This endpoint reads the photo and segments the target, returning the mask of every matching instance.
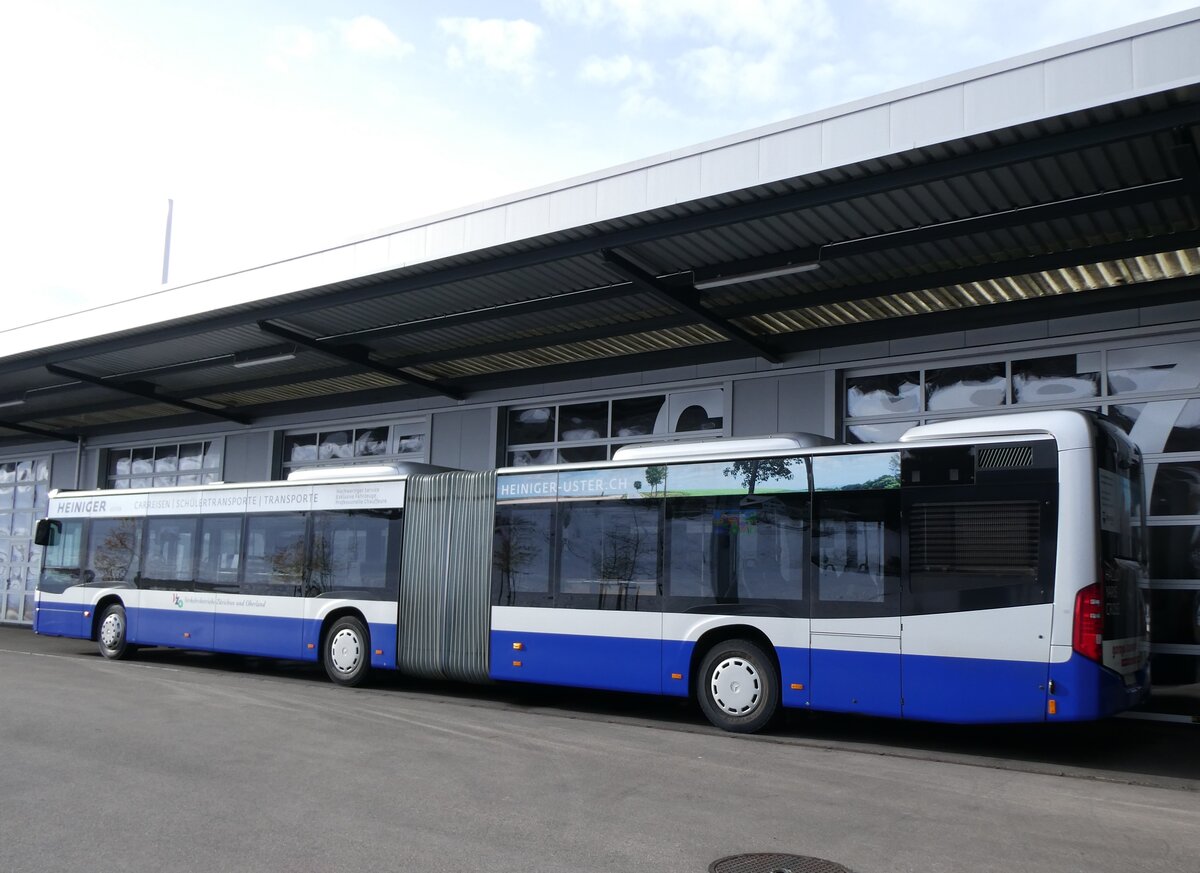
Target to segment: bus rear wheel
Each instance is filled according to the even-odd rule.
[[[697,696],[701,709],[712,724],[726,731],[741,733],[752,733],[764,729],[776,715],[780,698],[779,681],[773,661],[758,645],[747,640],[733,639],[716,644],[704,657],[697,679]]]
[[[328,677],[336,684],[347,686],[356,686],[362,683],[366,677],[370,666],[370,646],[369,635],[363,623],[353,616],[344,616],[335,621],[326,634],[322,660]]]
[[[132,650],[127,641],[127,623],[125,610],[121,604],[114,603],[107,606],[99,617],[97,628],[97,640],[100,653],[104,658],[117,660],[126,657]]]

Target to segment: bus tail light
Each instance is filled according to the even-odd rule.
[[[1102,662],[1102,640],[1104,621],[1103,588],[1102,583],[1094,583],[1079,591],[1076,596],[1073,629],[1073,650],[1085,657],[1098,662]]]

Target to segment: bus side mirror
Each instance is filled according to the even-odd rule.
[[[39,546],[51,546],[57,544],[61,536],[62,524],[60,520],[54,519],[39,519],[36,524],[34,535],[34,543]]]

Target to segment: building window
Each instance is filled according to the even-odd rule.
[[[293,470],[321,466],[341,466],[357,464],[381,464],[399,462],[425,462],[427,455],[427,424],[423,421],[392,424],[375,424],[333,427],[317,431],[296,431],[285,433],[283,440],[283,477]]]
[[[506,461],[509,466],[518,466],[601,461],[611,458],[614,451],[621,446],[654,441],[725,436],[724,391],[721,387],[610,399],[594,400],[508,409]]]
[[[47,516],[50,472],[49,460],[42,458],[0,462],[0,622],[31,623],[34,609],[34,595],[41,549],[32,542],[35,519]]]
[[[112,489],[142,488],[205,484],[221,481],[223,453],[223,440],[210,440],[193,442],[110,449],[107,454],[107,469],[105,487]]]

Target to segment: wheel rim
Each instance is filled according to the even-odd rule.
[[[762,683],[760,673],[750,661],[741,657],[727,657],[719,662],[712,671],[710,682],[710,693],[713,702],[718,709],[727,715],[741,717],[752,714],[758,707],[762,699]]]
[[[124,634],[124,624],[122,616],[116,612],[110,612],[103,620],[99,634],[100,640],[106,649],[113,650],[119,646]]]
[[[333,636],[330,642],[330,661],[336,671],[341,674],[346,675],[354,673],[362,661],[362,643],[358,634],[353,630],[344,628],[337,631]]]

